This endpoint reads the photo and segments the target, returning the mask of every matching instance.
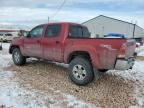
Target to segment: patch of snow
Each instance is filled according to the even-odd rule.
[[[12,60],[11,55],[7,54],[9,55],[5,54],[4,56],[4,54],[0,54],[0,67],[5,67],[10,66],[11,63],[12,65]]]
[[[138,56],[144,56],[144,50],[140,52],[139,51]]]
[[[39,91],[33,90],[29,91],[22,88],[18,86],[19,85],[15,82],[17,81],[11,81],[11,77],[12,78],[14,77],[14,73],[12,72],[0,72],[0,103],[1,105],[5,105],[6,107],[7,108],[45,108],[50,107],[46,105],[55,106],[51,108],[58,108],[59,104],[52,98],[52,96],[45,95],[45,94]]]
[[[137,52],[138,56],[144,56],[144,46],[139,46],[141,47],[136,48],[135,52]]]
[[[2,106],[5,108],[60,108],[61,104],[62,104],[59,100],[55,100],[51,94],[47,94],[42,91],[37,90],[33,90],[29,84],[28,86],[28,90],[21,87],[16,79],[16,72],[7,71],[3,71],[3,68],[6,67],[11,66],[9,65],[13,64],[12,59],[10,54],[8,54],[9,44],[5,43],[3,45],[3,49],[4,50],[0,51],[0,107]],[[71,95],[67,95],[62,93],[62,92],[58,90],[54,92],[61,94],[65,96],[64,100],[62,100],[62,102],[64,101],[68,103],[67,107],[80,108],[85,108],[83,107],[91,108],[95,108],[95,105],[94,107],[90,107],[93,106],[89,104],[79,100],[75,97]],[[58,65],[65,66],[67,65],[63,64],[55,63]],[[52,91],[54,91],[53,87],[52,89],[51,87]],[[34,60],[36,59],[32,59],[30,60]]]
[[[14,77],[14,72],[8,71],[4,72],[3,70],[1,73],[0,71],[0,78],[1,80],[7,78],[5,79],[10,78]]]
[[[52,95],[48,94],[45,94],[44,92],[37,90],[31,89],[31,88],[27,90],[23,88],[20,87],[16,79],[12,79],[15,78],[15,72],[6,71],[4,72],[0,72],[0,105],[4,105],[7,108],[62,108],[61,105],[58,100],[55,100]],[[64,102],[68,103],[67,104],[67,107],[78,108],[95,108],[95,106],[90,104],[88,104],[84,102],[79,100],[75,97],[71,95],[66,94],[62,94],[64,95]],[[59,91],[58,91],[58,92],[62,93]]]
[[[134,76],[137,81],[137,84],[135,88],[135,92],[134,96],[136,99],[136,105],[134,107],[140,108],[144,108],[144,61],[137,61],[134,66],[133,71],[135,71],[135,75]]]
[[[68,68],[69,65],[67,64],[55,62],[52,62],[59,66],[61,66],[65,68]]]
[[[95,106],[91,104],[86,103],[77,99],[77,98],[72,95],[66,94],[68,95],[64,94],[65,101],[64,99],[64,101],[68,103],[67,107],[70,108],[95,108]]]
[[[114,76],[118,76],[122,78],[127,81],[128,80],[134,81],[136,83],[135,87],[134,94],[136,105],[128,107],[131,108],[144,108],[144,61],[136,61],[134,66],[132,70],[119,71],[117,70],[111,70],[107,73],[112,75]]]
[[[3,43],[3,49],[4,50],[0,51],[0,67],[3,67],[1,68],[6,67],[7,67],[11,65],[12,64],[13,64],[11,55],[8,53],[8,51],[10,44],[8,43]],[[4,51],[7,50],[7,52]]]
[[[135,76],[141,83],[141,81],[144,82],[144,61],[136,61],[134,67],[133,66],[133,71],[137,72],[136,73]]]
[[[117,70],[112,70],[108,71],[108,74],[110,74],[114,76],[121,76],[122,78],[135,81],[144,82],[144,61],[136,61],[134,65],[132,70],[127,70],[123,71]]]
[[[2,43],[2,48],[6,50],[8,50],[10,46],[10,43]]]

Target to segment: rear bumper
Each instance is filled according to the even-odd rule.
[[[127,59],[117,59],[115,66],[115,69],[118,70],[123,70],[132,69],[133,66],[135,62],[135,58],[133,57],[131,57]]]

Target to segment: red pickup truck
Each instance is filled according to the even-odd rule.
[[[31,30],[28,35],[24,37],[14,38],[11,44],[9,49],[9,53],[12,54],[12,57],[15,64],[21,66],[19,65],[24,65],[26,62],[26,58],[33,57],[46,60],[64,63],[69,64],[69,75],[71,80],[75,83],[79,85],[85,85],[89,83],[95,78],[97,79],[100,73],[104,72],[110,69],[118,69],[122,70],[131,69],[133,66],[135,60],[134,55],[135,47],[136,45],[134,40],[121,38],[91,38],[88,30],[85,26],[78,24],[73,23],[69,23],[63,22],[65,23],[57,23],[43,24],[36,27]]]

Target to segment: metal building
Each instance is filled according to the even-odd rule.
[[[125,37],[130,38],[144,38],[144,29],[135,24],[134,24],[124,21],[109,17],[103,15],[99,15],[101,16],[98,16],[83,23],[82,24],[88,27],[88,28],[92,35],[92,37],[105,37],[103,36],[111,33],[123,34]]]

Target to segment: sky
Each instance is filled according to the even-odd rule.
[[[7,25],[20,25],[35,26],[39,24],[46,23],[48,22],[48,15],[50,19],[50,22],[58,22],[62,21],[71,22],[76,22],[81,23],[99,15],[103,15],[111,17],[130,22],[135,23],[144,28],[144,0],[65,0],[65,4],[64,5],[61,9],[62,10],[58,11],[59,7],[60,7],[64,0],[0,0],[0,24]]]

